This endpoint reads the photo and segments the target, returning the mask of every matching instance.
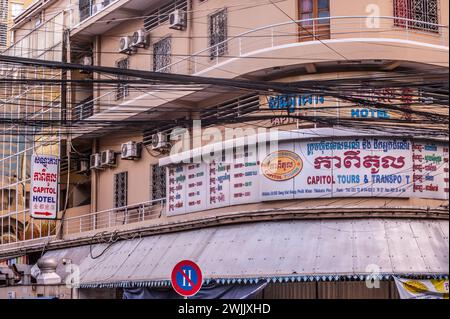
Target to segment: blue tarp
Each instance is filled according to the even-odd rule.
[[[218,285],[216,284],[204,287],[194,296],[188,299],[250,299],[267,286],[267,282],[261,282],[257,284],[239,285]],[[183,297],[179,295],[171,288],[147,288],[124,288],[123,299],[183,299]]]

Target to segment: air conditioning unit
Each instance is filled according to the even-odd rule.
[[[187,26],[187,13],[183,10],[178,9],[178,10],[173,11],[169,16],[169,20],[170,28],[173,29],[178,30],[182,30],[186,28]]]
[[[80,64],[86,66],[91,66],[93,65],[93,61],[91,56],[85,56],[80,59]],[[84,70],[80,70],[80,73],[91,73],[90,71]]]
[[[122,144],[121,151],[121,159],[126,160],[132,160],[137,159],[141,157],[141,149],[140,145],[142,144],[133,141],[129,141],[129,142]]]
[[[104,7],[102,3],[97,3],[99,4],[94,4],[92,7],[92,15],[95,14],[103,9],[103,7]]]
[[[149,43],[149,36],[147,32],[144,30],[142,29],[135,31],[131,39],[131,46],[136,48],[139,47],[147,47]]]
[[[85,56],[81,58],[80,63],[81,64],[85,66],[91,66],[93,64],[92,57],[90,56]]]
[[[116,160],[115,153],[113,150],[106,150],[101,153],[101,166],[104,167],[108,167],[113,166],[116,164]]]
[[[90,169],[100,169],[101,167],[101,158],[100,154],[97,153],[95,154],[90,155]]]
[[[159,150],[167,148],[169,145],[167,137],[168,136],[164,133],[157,133],[152,135],[152,149],[155,150]]]
[[[77,173],[84,173],[88,172],[90,167],[89,162],[88,160],[80,160],[77,164]]]
[[[120,53],[124,53],[129,54],[131,51],[132,53],[131,42],[131,38],[127,36],[125,37],[121,37],[119,41],[119,51]]]

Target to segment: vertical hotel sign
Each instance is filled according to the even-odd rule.
[[[33,155],[31,165],[31,183],[30,206],[30,213],[32,218],[41,219],[56,219],[57,215],[58,171],[59,160],[56,156],[46,155]]]

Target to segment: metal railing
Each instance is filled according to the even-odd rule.
[[[337,16],[333,17],[318,18],[284,22],[253,29],[232,37],[214,46],[203,49],[187,57],[182,58],[156,71],[190,75],[198,75],[219,67],[220,63],[270,50],[278,47],[287,46],[301,42],[305,42],[331,40],[341,40],[359,38],[410,40],[448,47],[448,26],[419,21],[391,16],[369,17],[365,16]],[[96,107],[96,113],[101,113],[119,104],[115,98],[115,90],[101,95],[92,101],[107,106],[103,108]],[[419,23],[428,27],[423,30],[416,28]],[[222,47],[226,47],[226,51],[222,54],[218,54]],[[433,32],[428,31],[431,27]],[[311,56],[312,61],[315,58]]]
[[[106,210],[82,215],[74,217],[66,218],[63,222],[64,235],[74,234],[96,230],[106,229],[145,221],[160,218],[164,210],[165,199],[160,199],[152,201],[131,205],[125,207]]]
[[[71,27],[76,28],[82,23],[89,18],[101,12],[105,11],[107,7],[108,7],[114,3],[118,2],[120,0],[87,0],[85,7],[74,6],[71,11]]]
[[[196,74],[215,67],[220,63],[264,51],[264,50],[300,42],[324,40],[324,38],[333,40],[355,38],[384,38],[404,40],[411,40],[438,45],[448,46],[448,26],[409,19],[387,16],[374,17],[360,16],[338,16],[332,17],[308,19],[292,21],[265,26],[241,33],[213,46],[199,51],[188,57],[183,58],[157,71],[162,72],[169,68],[173,73],[184,74]],[[224,54],[213,54],[224,46],[228,49]],[[416,27],[419,23],[427,27],[422,30]],[[399,27],[399,21],[406,22]],[[435,30],[431,33],[429,29]]]

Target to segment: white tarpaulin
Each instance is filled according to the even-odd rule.
[[[419,280],[394,277],[397,288],[401,299],[449,299],[449,279],[441,279]]]

